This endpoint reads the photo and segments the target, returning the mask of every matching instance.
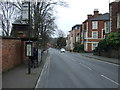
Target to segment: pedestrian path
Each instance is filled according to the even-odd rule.
[[[106,57],[93,55],[93,53],[79,53],[83,56],[85,56],[89,58],[93,58],[97,60],[105,61],[110,63],[119,64],[120,66],[120,60],[118,59],[112,58],[108,58]]]
[[[46,60],[46,58],[48,54],[49,53],[45,53],[44,52],[43,57],[42,63],[40,63],[38,68],[32,68],[31,70],[31,74],[28,74],[28,69],[27,64],[23,64],[19,66],[18,66],[11,70],[4,73],[3,72],[2,79],[2,88],[34,88],[36,84],[41,72],[43,67]]]

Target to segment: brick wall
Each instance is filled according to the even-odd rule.
[[[113,58],[120,59],[120,47],[119,50],[110,49],[109,52],[101,52],[101,56],[103,56]]]
[[[21,40],[13,39],[2,39],[2,46],[1,48],[0,46],[0,51],[2,47],[2,72],[3,71],[5,71],[12,68],[17,65],[22,63],[23,55],[21,43],[22,41]]]
[[[105,56],[106,57],[119,59],[120,61],[120,45],[119,48],[117,50],[115,49],[110,48],[109,51],[105,52],[99,52],[101,53],[97,52],[94,52],[95,55]]]
[[[114,2],[109,5],[112,7],[111,10],[112,11],[111,14],[111,32],[120,32],[120,29],[117,29],[117,13],[120,12],[119,10],[120,4],[120,2]]]
[[[118,58],[120,59],[120,50],[119,52],[120,48],[117,49],[119,50],[116,50],[112,49],[110,55],[111,57]]]

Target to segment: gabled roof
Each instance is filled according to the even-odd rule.
[[[89,20],[95,21],[102,20],[104,21],[109,20],[109,16],[110,18],[109,13],[104,13],[106,14],[99,15],[99,16],[88,19]]]
[[[109,14],[110,13],[106,13],[101,15],[100,15],[96,17],[93,17],[84,21],[83,23],[84,23],[89,20],[94,21],[100,21],[98,20],[108,21],[110,17]]]

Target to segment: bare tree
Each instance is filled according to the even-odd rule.
[[[57,1],[49,0],[39,0],[41,1],[37,2],[38,3],[34,5],[35,10],[34,11],[34,23],[35,21],[34,27],[35,25],[34,30],[34,36],[36,36],[42,40],[41,42],[43,43],[47,43],[44,41],[47,41],[50,35],[54,33],[54,32],[57,28],[57,25],[55,23],[55,18],[54,14],[53,14],[55,10],[55,6],[59,5],[63,6],[67,6],[67,4],[61,0],[62,1],[58,0]]]
[[[65,37],[65,33],[61,30],[57,30],[57,33],[58,37]]]
[[[20,13],[18,8],[17,6],[16,8],[17,4],[14,4],[18,2],[10,2],[8,1],[4,2],[0,1],[0,9],[1,21],[2,25],[1,23],[2,27],[2,31],[4,36],[9,36],[10,34],[11,29],[12,25],[12,24],[16,18],[21,14],[18,13]]]

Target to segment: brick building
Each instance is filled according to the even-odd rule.
[[[79,28],[78,33],[77,30],[75,28],[76,26],[73,27],[71,31],[69,31],[70,33],[67,39],[68,39],[68,46],[73,50],[75,42],[79,42],[80,40],[80,43],[84,45],[84,50],[88,52],[92,52],[95,48],[96,47],[97,47],[100,40],[105,38],[109,33],[114,32],[120,33],[120,0],[115,0],[114,2],[110,3],[110,13],[108,13],[100,14],[98,10],[96,9],[95,8],[93,16],[92,14],[87,15],[87,20],[85,20],[80,26],[79,24]],[[77,34],[75,33],[77,32]]]
[[[29,25],[21,22],[16,22],[11,25],[13,25],[11,33],[11,36],[16,37],[29,37]]]
[[[94,13],[95,14],[91,15],[92,14],[88,15],[88,19],[83,22],[82,27],[82,36],[81,34],[82,41],[81,41],[83,45],[84,43],[84,50],[88,52],[90,52],[94,50],[95,48],[96,47],[97,47],[100,40],[104,38],[105,38],[105,34],[109,33],[110,32],[109,27],[109,13],[101,14],[98,13],[100,12],[96,9],[95,8]]]
[[[111,28],[111,32],[120,32],[120,0],[115,0],[114,2],[110,3],[110,22]]]
[[[70,50],[70,35],[67,35],[66,40],[66,49],[69,50]]]
[[[80,25],[79,24],[74,26],[73,26],[71,31],[69,31],[69,35],[67,37],[67,47],[65,47],[69,50],[73,50],[74,49],[74,45],[76,42],[80,42],[80,35],[79,37],[80,33],[79,35],[80,31]]]

